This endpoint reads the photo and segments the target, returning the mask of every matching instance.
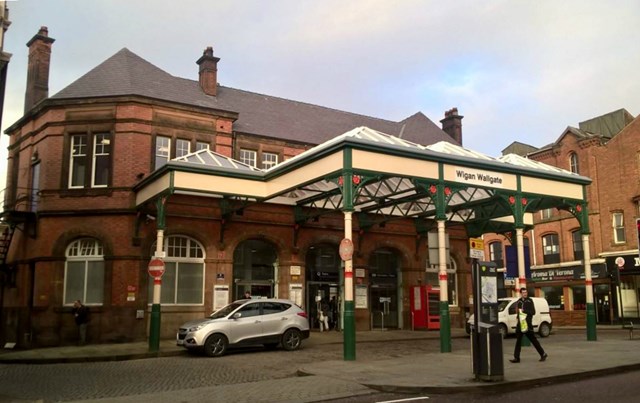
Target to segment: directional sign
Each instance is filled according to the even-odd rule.
[[[150,261],[148,268],[148,271],[149,275],[157,279],[161,278],[165,271],[165,267],[164,262],[160,259],[155,259],[155,258]]]

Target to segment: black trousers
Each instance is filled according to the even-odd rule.
[[[531,343],[535,348],[538,353],[541,357],[545,354],[544,350],[537,339],[534,332],[530,330],[524,333],[517,329],[516,332],[516,338],[517,336],[514,353],[514,358],[519,360],[520,358],[521,346],[523,334],[527,336]]]

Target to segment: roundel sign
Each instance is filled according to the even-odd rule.
[[[151,277],[157,278],[161,278],[165,271],[165,266],[164,262],[160,259],[155,258],[150,261],[148,268],[148,272]]]

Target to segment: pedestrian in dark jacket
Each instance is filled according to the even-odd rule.
[[[521,345],[523,334],[526,335],[540,356],[540,361],[545,361],[548,356],[540,344],[536,337],[533,329],[532,320],[536,312],[534,303],[532,299],[528,297],[528,292],[525,287],[520,288],[521,298],[517,301],[516,306],[517,323],[516,326],[516,340],[514,354],[514,358],[509,361],[513,363],[519,363],[520,359]]]
[[[89,320],[89,308],[82,304],[80,300],[76,300],[74,303],[74,307],[72,310],[74,317],[75,322],[78,327],[79,335],[79,344],[82,345],[86,344],[86,338],[87,328]]]

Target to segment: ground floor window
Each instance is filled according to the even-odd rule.
[[[586,292],[584,286],[574,286],[570,287],[572,298],[572,310],[586,310]]]
[[[457,287],[458,283],[457,272],[457,266],[453,258],[450,258],[450,262],[447,266],[447,293],[448,301],[450,306],[458,306],[457,293]],[[430,265],[426,270],[426,284],[436,288],[439,288],[439,267],[435,265]]]
[[[183,236],[170,236],[165,238],[164,249],[166,253],[165,264],[165,273],[162,278],[161,295],[161,304],[172,305],[203,305],[204,293],[204,249],[196,240]],[[150,279],[148,290],[149,301],[153,301],[153,280]],[[155,244],[152,250],[156,250]]]
[[[547,301],[551,310],[564,310],[565,305],[564,303],[563,286],[548,286],[546,287],[541,287],[541,297],[545,298]]]
[[[102,243],[98,240],[93,238],[83,238],[74,241],[67,247],[66,256],[64,282],[64,305],[72,305],[75,300],[80,300],[83,304],[90,305],[99,305],[103,303],[104,287],[104,260]]]

